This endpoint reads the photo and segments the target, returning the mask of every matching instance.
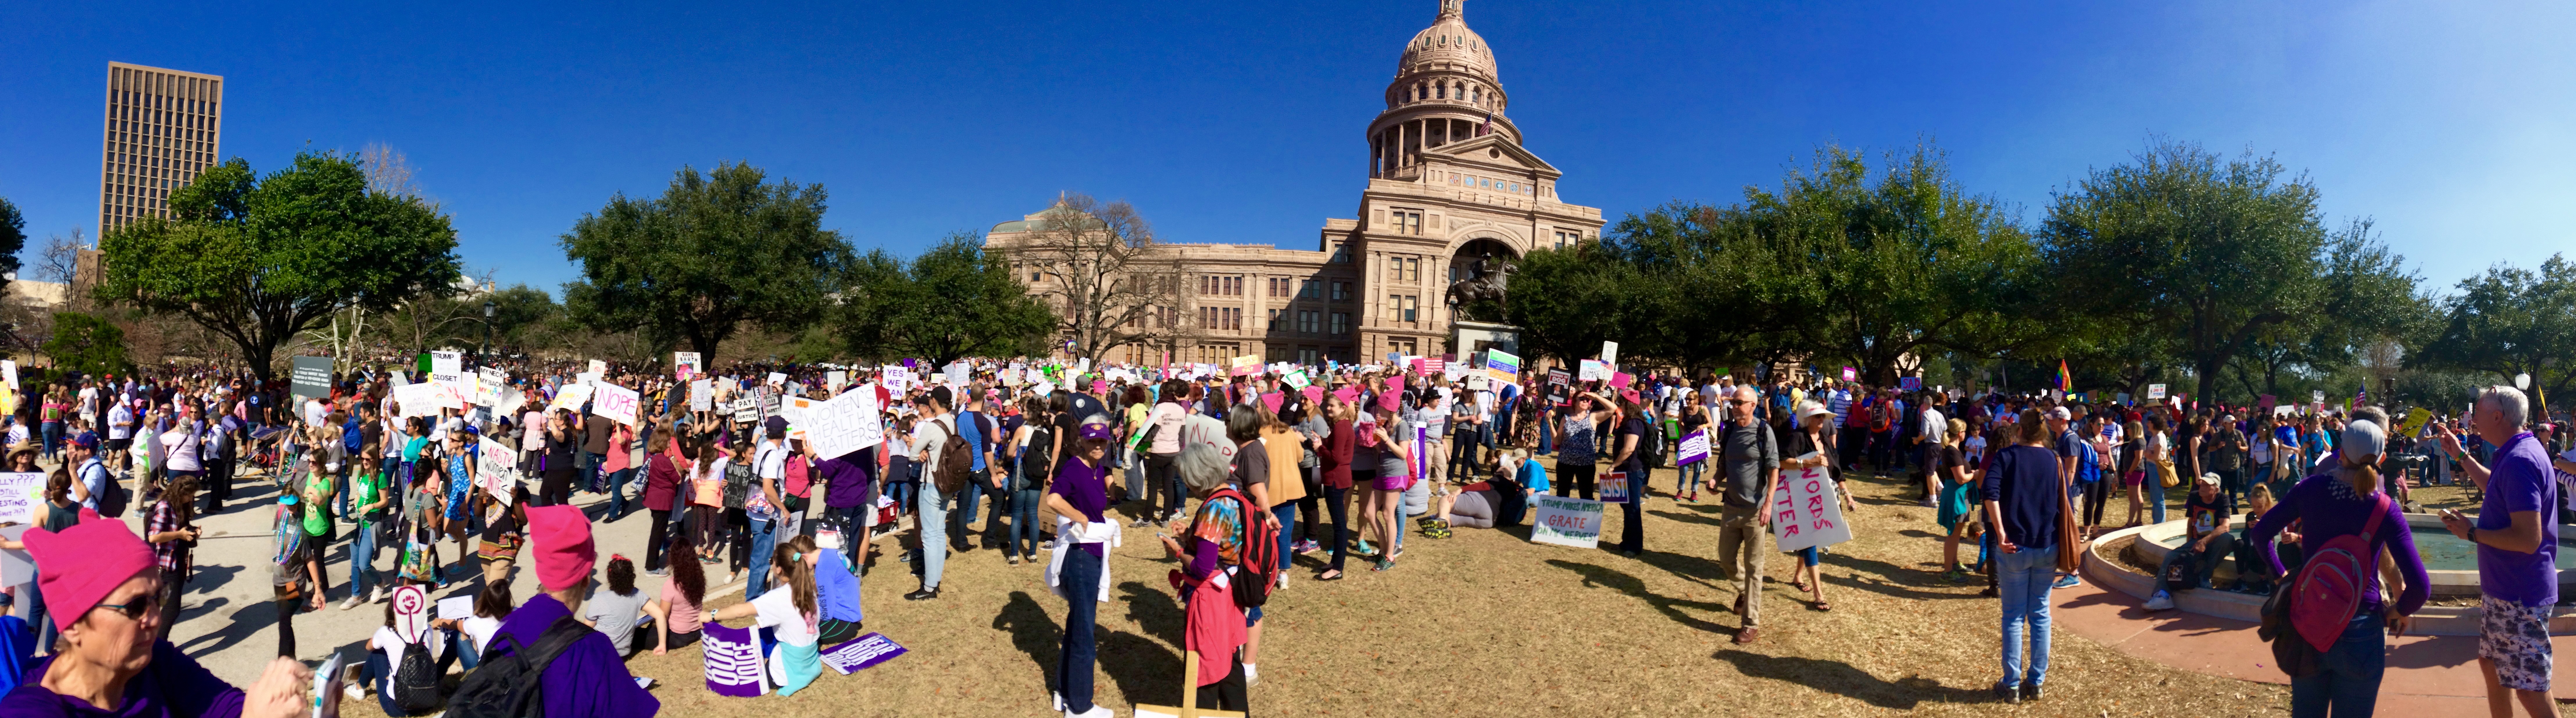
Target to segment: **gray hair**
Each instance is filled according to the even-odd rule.
[[[2384,407],[2376,405],[2364,405],[2353,410],[2350,417],[2354,421],[2367,421],[2384,430],[2388,427],[2396,426],[2390,420],[2389,416]]]
[[[2491,401],[2511,426],[2518,429],[2526,425],[2529,419],[2529,400],[2521,390],[2505,385],[2494,385],[2481,392],[2480,401],[2485,403]]]
[[[1229,480],[1231,473],[1231,463],[1219,448],[1203,443],[1196,443],[1179,454],[1175,461],[1178,472],[1193,492],[1211,491],[1224,485]]]

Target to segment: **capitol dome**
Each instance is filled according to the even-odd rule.
[[[1476,72],[1492,79],[1499,79],[1498,70],[1489,45],[1463,22],[1462,0],[1443,0],[1434,24],[1416,34],[1400,57],[1398,74],[1420,70],[1426,64],[1447,63],[1454,68]]]

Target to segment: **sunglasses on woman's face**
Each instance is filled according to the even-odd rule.
[[[91,610],[106,609],[124,615],[127,619],[141,623],[146,616],[158,617],[159,598],[156,593],[147,593],[136,596],[122,604],[100,604],[93,606]]]

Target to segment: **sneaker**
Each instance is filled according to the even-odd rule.
[[[2080,585],[2080,579],[2074,574],[2064,574],[2052,584],[2054,588],[2063,589],[2071,588]]]
[[[936,599],[939,595],[939,590],[935,588],[927,588],[908,593],[903,596],[904,600],[917,601]]]
[[[1293,546],[1296,553],[1305,554],[1315,553],[1323,549],[1318,541],[1309,539],[1300,541]]]
[[[1020,558],[1015,554],[1006,554],[1006,564],[1012,566],[1016,566],[1021,563]]]
[[[648,575],[656,577],[664,577],[668,576],[668,568],[663,568],[661,569],[651,569],[647,571]]]
[[[1095,704],[1094,708],[1090,711],[1082,713],[1065,712],[1061,714],[1066,718],[1115,718],[1117,713],[1105,706]]]
[[[2042,690],[2040,685],[2036,683],[2030,683],[2022,686],[2020,690],[2020,699],[2027,701],[2036,701],[2042,697]]]
[[[1992,690],[1997,700],[2004,703],[2019,703],[2021,692],[2016,686],[1998,685]]]
[[[2143,604],[2142,608],[2149,611],[2159,611],[2170,610],[2176,606],[2168,591],[2159,590]]]
[[[1140,518],[1133,521],[1130,526],[1132,528],[1149,528],[1157,526],[1157,522],[1150,519]]]
[[[1349,554],[1359,556],[1365,558],[1372,558],[1378,555],[1378,549],[1365,540],[1359,540],[1348,551]]]
[[[351,683],[344,686],[344,695],[348,701],[364,701],[367,695],[366,689],[356,683]]]
[[[382,603],[390,597],[391,593],[384,586],[376,586],[370,593],[366,603],[375,604]]]

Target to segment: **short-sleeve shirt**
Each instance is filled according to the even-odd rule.
[[[1189,535],[1195,538],[1207,540],[1219,548],[1218,558],[1221,565],[1240,565],[1240,550],[1245,542],[1244,508],[1241,503],[1231,500],[1213,500],[1203,502],[1194,520]]]
[[[2487,596],[2531,606],[2549,606],[2558,600],[2556,557],[2559,530],[2557,517],[2552,515],[2557,487],[2547,451],[2531,433],[2521,433],[2508,440],[2494,456],[2493,468],[2475,526],[2482,531],[2502,531],[2511,527],[2513,512],[2538,511],[2542,535],[2537,551],[2529,553],[2514,552],[2483,544],[2476,546],[2482,588]]]
[[[628,653],[631,649],[633,635],[644,605],[650,597],[639,589],[628,594],[620,595],[603,587],[595,591],[583,608],[587,618],[593,620],[597,631],[607,636],[620,655]]]
[[[2202,500],[2199,491],[2195,490],[2187,493],[2186,512],[2190,537],[2195,540],[2201,536],[2217,529],[2221,521],[2236,512],[2235,500],[2226,491],[2218,491],[2213,499]]]

